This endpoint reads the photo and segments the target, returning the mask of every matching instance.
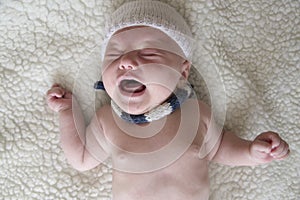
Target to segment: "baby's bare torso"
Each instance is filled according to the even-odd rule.
[[[209,191],[209,185],[207,167],[206,162],[200,161],[198,158],[198,147],[192,146],[182,157],[169,166],[153,172],[136,174],[120,172],[115,170],[113,173],[113,200],[160,200],[164,199],[181,200],[197,200],[208,199]]]
[[[180,120],[181,112],[175,112],[166,119],[160,122],[140,126],[135,124],[133,130],[132,127],[126,127],[126,123],[114,116],[111,111],[106,110],[106,115],[102,122],[102,127],[109,144],[112,154],[112,163],[114,168],[113,175],[113,200],[158,200],[165,199],[180,200],[185,199],[194,200],[208,199],[209,191],[208,168],[206,159],[199,159],[199,150],[201,146],[203,137],[198,133],[202,131],[201,123],[197,124],[198,131],[192,141],[181,142],[182,140],[176,142],[176,136],[182,124]],[[176,148],[164,151],[161,149],[167,149],[172,142],[179,146],[183,144],[184,148]],[[190,125],[186,131],[193,131]],[[196,118],[191,116],[190,121]],[[160,130],[155,132],[151,134],[156,129]]]

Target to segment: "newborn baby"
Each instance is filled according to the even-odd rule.
[[[102,78],[104,84],[99,86],[106,91],[112,100],[110,105],[106,105],[99,109],[87,127],[79,106],[71,92],[56,84],[47,92],[47,101],[50,108],[59,113],[61,144],[68,162],[75,168],[82,171],[91,169],[106,162],[107,158],[111,158],[113,169],[113,200],[151,200],[155,199],[190,200],[208,199],[209,195],[208,163],[212,161],[229,165],[257,165],[283,159],[289,155],[289,145],[275,132],[263,132],[252,141],[242,139],[218,126],[208,106],[197,99],[191,86],[187,80],[190,72],[192,49],[191,33],[184,19],[171,7],[159,1],[134,1],[123,5],[113,13],[107,29],[106,39],[104,43],[105,51],[103,55]]]

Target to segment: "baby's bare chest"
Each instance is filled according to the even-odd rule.
[[[192,151],[188,151],[191,149],[200,148],[202,142],[202,138],[198,128],[198,122],[193,123],[180,121],[176,115],[173,115],[167,119],[140,126],[126,123],[125,122],[116,120],[115,125],[111,126],[110,131],[105,131],[107,140],[110,147],[110,150],[114,167],[115,168],[121,171],[136,173],[150,172],[167,167],[168,166],[189,152],[189,154],[197,156],[196,150]]]

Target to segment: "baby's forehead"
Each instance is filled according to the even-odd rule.
[[[146,27],[152,28],[148,26],[138,25],[136,26],[131,26],[123,28],[115,32],[113,35],[115,35],[122,32],[134,29],[143,28],[148,28]]]
[[[160,49],[172,52],[179,55],[184,55],[182,50],[176,42],[170,37],[162,31],[156,28],[151,27],[147,26],[134,26],[130,27],[127,27],[119,30],[113,34],[109,41],[107,46],[107,50],[117,49],[118,50],[123,51],[138,50],[136,49],[151,48]]]
[[[158,29],[147,26],[134,26],[130,27],[122,28],[113,34],[109,41],[109,45],[111,43],[117,42],[118,44],[123,43],[142,42],[146,42],[144,41],[150,42],[154,42],[158,40],[162,42],[176,42],[166,34]]]

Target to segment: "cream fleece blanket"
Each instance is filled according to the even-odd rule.
[[[59,144],[58,116],[48,109],[45,102],[45,93],[54,82],[58,82],[72,90],[79,98],[88,121],[94,109],[95,96],[92,89],[93,84],[99,77],[99,55],[105,16],[121,4],[124,0],[17,0],[11,1],[0,0],[0,7],[0,118],[0,199],[102,199],[110,199],[111,189],[111,169],[105,165],[81,174],[70,167],[67,163]],[[283,161],[257,167],[230,167],[213,164],[210,169],[211,183],[211,200],[230,199],[244,200],[248,199],[263,200],[291,200],[300,199],[300,68],[299,63],[300,13],[300,0],[263,0],[259,1],[239,0],[173,0],[166,1],[178,10],[185,18],[191,27],[196,40],[201,44],[195,53],[194,70],[200,68],[209,69],[215,67],[220,75],[226,94],[226,117],[225,126],[244,138],[253,139],[258,133],[268,130],[277,131],[290,144],[291,154],[289,158]],[[198,75],[192,75],[191,80],[201,92],[199,96],[209,101],[209,96]]]

